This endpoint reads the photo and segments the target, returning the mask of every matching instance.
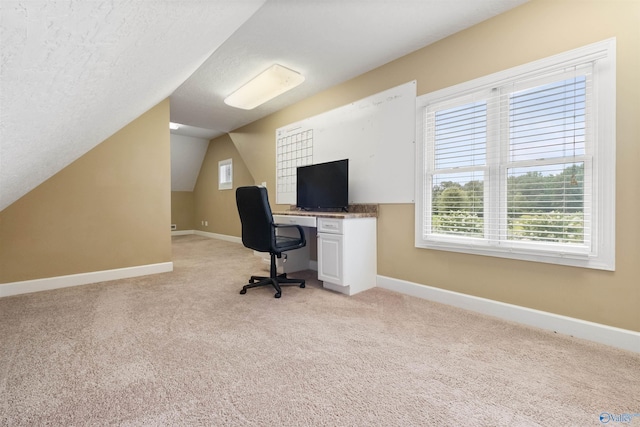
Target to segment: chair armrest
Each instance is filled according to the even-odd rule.
[[[306,240],[304,231],[302,227],[298,225],[292,224],[277,224],[275,223],[273,224],[276,229],[279,228],[295,228],[298,230],[300,237],[299,237],[302,242],[302,246],[306,245]]]

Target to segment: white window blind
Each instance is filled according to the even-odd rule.
[[[613,269],[612,237],[604,236],[605,232],[612,233],[613,209],[604,209],[604,193],[614,192],[614,159],[607,150],[615,149],[615,133],[610,131],[613,94],[602,93],[604,87],[610,88],[612,51],[599,45],[593,51],[568,54],[566,59],[554,57],[555,65],[549,66],[547,61],[512,70],[474,82],[420,99],[419,115],[423,121],[419,131],[422,141],[419,160],[418,193],[416,207],[416,246],[477,253],[598,268]],[[594,82],[600,80],[597,92]]]
[[[464,97],[451,104],[435,105],[427,110],[427,124],[429,131],[428,136],[430,144],[433,148],[429,155],[432,168],[430,194],[432,208],[428,228],[432,234],[460,235],[477,238],[484,237],[484,209],[483,200],[487,153],[487,99],[477,101]]]
[[[551,242],[569,245],[588,253],[590,247],[591,191],[590,185],[585,186],[585,173],[587,183],[592,182],[586,147],[592,145],[592,134],[587,142],[587,133],[595,124],[591,113],[593,98],[591,63],[573,72],[569,72],[552,82],[510,93],[508,101],[509,155],[506,172],[507,176],[506,193],[507,240],[521,241]]]

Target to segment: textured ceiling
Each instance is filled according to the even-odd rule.
[[[264,0],[219,1],[170,0],[148,1],[115,0],[105,1],[35,0],[0,0],[1,67],[0,72],[0,211],[168,96],[181,84],[235,31],[263,4]]]
[[[521,4],[527,0],[266,0],[104,0],[0,0],[0,211],[171,94],[171,121],[190,125],[171,133],[208,138],[230,131],[445,37]],[[273,63],[279,63],[305,74],[306,81],[297,88],[251,111],[239,110],[225,105],[222,100],[246,81]]]
[[[210,137],[231,131],[321,91],[348,80],[436,41],[524,3],[526,0],[270,0],[224,43],[212,55],[171,97],[171,121],[211,130]],[[251,111],[235,109],[224,104],[223,99],[274,62],[303,73],[306,79],[300,86]]]

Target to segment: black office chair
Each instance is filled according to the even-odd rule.
[[[277,275],[276,258],[281,258],[283,252],[303,247],[307,244],[303,229],[297,225],[274,224],[266,188],[254,186],[238,187],[236,193],[236,200],[242,227],[242,241],[245,246],[256,251],[270,253],[270,277],[251,276],[249,283],[242,288],[239,294],[245,294],[248,288],[271,285],[276,289],[275,298],[281,298],[281,285],[299,284],[300,288],[305,288],[305,280],[287,278],[285,273]],[[276,228],[297,228],[300,237],[289,237],[276,235]]]

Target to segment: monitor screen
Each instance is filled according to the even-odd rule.
[[[296,206],[300,208],[309,210],[318,209],[338,208],[346,210],[348,206],[348,202],[349,168],[348,159],[341,160],[299,167],[297,168],[296,191],[297,189]]]

